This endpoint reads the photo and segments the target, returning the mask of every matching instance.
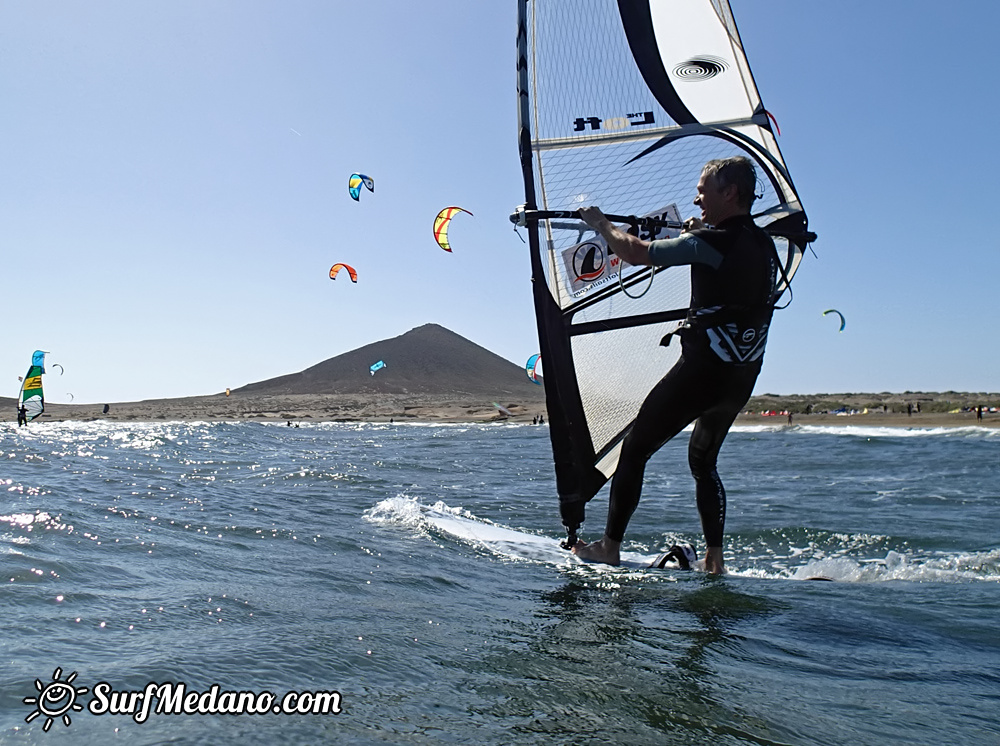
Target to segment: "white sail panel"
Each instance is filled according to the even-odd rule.
[[[700,123],[710,123],[745,120],[753,117],[761,102],[749,71],[735,27],[729,28],[711,3],[685,0],[662,0],[650,4],[653,30],[663,67],[683,102]]]
[[[752,76],[727,1],[717,0],[519,0],[519,136],[526,202],[518,217],[529,229],[535,304],[559,494],[563,507],[588,501],[614,472],[619,446],[647,394],[679,357],[680,343],[664,347],[660,341],[684,321],[690,301],[689,268],[658,270],[649,285],[650,269],[620,264],[604,243],[575,213],[581,206],[596,205],[646,240],[672,233],[683,218],[697,214],[693,202],[700,173],[708,160],[744,155],[756,164],[759,179],[754,218],[774,236],[785,273],[781,288],[795,273],[807,241],[806,220]],[[566,527],[576,522],[563,511]]]

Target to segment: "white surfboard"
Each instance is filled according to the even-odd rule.
[[[572,553],[562,548],[558,539],[528,533],[467,517],[448,510],[436,507],[420,506],[426,522],[439,531],[507,558],[540,562],[562,566],[585,565],[597,565],[585,562]],[[664,554],[646,555],[634,552],[622,552],[620,567],[653,569],[660,567]],[[678,564],[670,560],[660,569],[679,570]],[[698,561],[693,568],[703,570],[703,561]]]

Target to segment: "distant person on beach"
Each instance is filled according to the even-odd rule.
[[[983,408],[982,405],[978,405],[976,409],[977,421],[978,422],[982,422],[983,417],[982,416],[982,412]]]
[[[913,408],[912,404],[908,402],[907,407],[907,412],[908,416],[912,416]]]
[[[705,562],[708,573],[724,573],[722,544],[726,507],[726,493],[717,471],[717,457],[729,429],[749,399],[759,374],[781,266],[772,240],[751,218],[757,179],[753,164],[745,156],[709,161],[701,172],[694,204],[701,208],[702,219],[689,218],[680,237],[647,242],[614,226],[596,206],[580,209],[580,216],[606,240],[611,250],[628,264],[664,267],[690,265],[691,287],[690,312],[684,324],[660,343],[668,345],[673,334],[679,336],[683,355],[647,395],[623,444],[616,472],[611,483],[608,516],[603,538],[590,544],[578,542],[572,550],[583,559],[617,565],[626,528],[640,498],[647,459],[691,422],[695,423],[688,450],[689,465],[696,484],[696,500],[707,546]]]

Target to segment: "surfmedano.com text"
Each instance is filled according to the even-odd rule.
[[[93,687],[93,697],[88,704],[87,710],[94,715],[130,715],[136,723],[144,723],[152,713],[169,715],[222,714],[242,715],[277,714],[297,715],[302,714],[339,714],[341,710],[341,695],[338,691],[288,692],[280,697],[270,692],[224,691],[217,683],[204,692],[189,690],[183,682],[148,683],[143,690],[117,691],[108,682],[100,682]]]

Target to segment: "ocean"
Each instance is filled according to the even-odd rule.
[[[0,742],[15,744],[223,744],[272,743],[403,744],[979,744],[1000,742],[1000,430],[785,426],[736,428],[723,449],[719,467],[728,492],[727,576],[580,564],[567,557],[522,557],[517,549],[459,538],[435,525],[433,514],[561,539],[547,426],[504,424],[450,425],[76,422],[0,430],[0,652]],[[641,503],[626,536],[626,549],[651,554],[683,539],[703,547],[682,434],[651,460]],[[606,489],[589,505],[583,538],[599,538],[607,505]]]

